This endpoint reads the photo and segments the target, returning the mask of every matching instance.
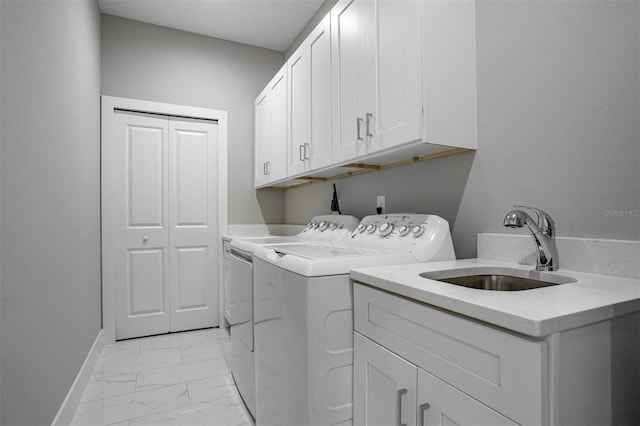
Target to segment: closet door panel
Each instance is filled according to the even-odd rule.
[[[130,113],[117,113],[116,118],[118,133],[116,148],[119,161],[116,186],[118,194],[117,198],[116,309],[116,338],[121,339],[169,332],[170,328],[168,234],[168,183],[166,174],[168,158],[168,122],[166,118]]]
[[[217,310],[217,293],[216,289],[217,275],[216,261],[218,253],[215,239],[217,223],[217,124],[203,121],[182,119],[171,119],[169,129],[170,175],[170,207],[171,295],[171,331],[178,331],[208,327],[216,325],[218,315]]]

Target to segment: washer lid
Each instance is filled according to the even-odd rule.
[[[336,275],[343,275],[347,276],[352,268],[359,267],[415,263],[416,259],[408,252],[388,251],[377,249],[332,246],[304,245],[288,245],[276,246],[259,246],[254,254],[256,258],[283,269],[307,277],[316,277]]]
[[[292,244],[299,243],[304,240],[296,236],[262,236],[260,237],[254,237],[234,238],[231,242],[231,247],[244,252],[251,254],[255,252],[256,248],[262,245],[273,244],[283,244],[290,243]]]
[[[306,244],[288,244],[281,246],[275,246],[267,245],[266,247],[272,249],[282,257],[284,255],[296,256],[308,260],[320,260],[369,256],[390,254],[390,250],[364,248],[365,247],[355,247],[336,245]]]

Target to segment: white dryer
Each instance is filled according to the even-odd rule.
[[[325,244],[306,245],[264,246],[257,248],[254,258],[254,325],[257,402],[257,425],[346,425],[352,422],[353,400],[352,396],[353,338],[352,288],[348,272],[355,267],[390,265],[455,259],[448,222],[438,216],[419,214],[395,214],[365,217],[349,238]]]
[[[231,339],[231,348],[229,356],[229,362],[233,377],[240,394],[251,415],[256,416],[255,385],[253,302],[253,255],[257,247],[267,244],[278,246],[288,244],[310,244],[316,241],[327,241],[348,237],[353,230],[358,226],[359,220],[353,216],[343,215],[325,215],[314,217],[302,232],[294,236],[276,236],[246,237],[236,238],[231,241],[230,255],[227,271],[227,279],[229,283],[228,308],[225,312],[225,316],[230,325]]]

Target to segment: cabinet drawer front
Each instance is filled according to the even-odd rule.
[[[354,287],[354,325],[356,330],[446,382],[520,423],[527,424],[546,424],[546,344],[521,338],[468,319],[430,307],[424,304],[399,297],[356,283]]]

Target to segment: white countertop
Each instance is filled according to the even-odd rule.
[[[563,270],[551,273],[576,278],[577,282],[523,291],[492,291],[469,288],[423,278],[419,274],[424,272],[484,266],[531,270],[533,266],[481,259],[469,259],[391,266],[353,269],[350,274],[352,279],[374,287],[527,335],[539,337],[627,314],[640,311],[640,280]]]

